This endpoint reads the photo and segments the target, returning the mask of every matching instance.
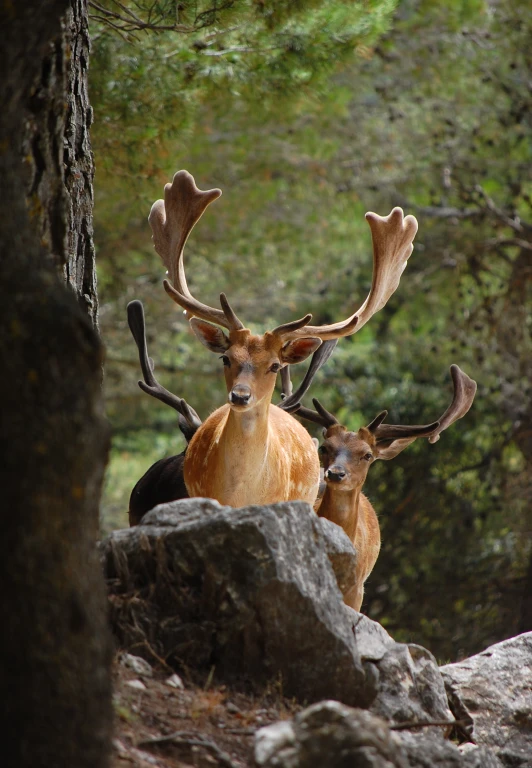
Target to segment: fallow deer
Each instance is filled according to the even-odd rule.
[[[374,508],[362,490],[369,468],[374,461],[380,459],[388,460],[394,458],[417,438],[426,437],[434,444],[444,430],[467,413],[471,406],[476,392],[476,383],[455,364],[450,368],[454,390],[453,401],[437,422],[423,426],[388,425],[383,423],[388,411],[383,411],[368,425],[353,433],[344,426],[315,399],[313,401],[316,411],[302,407],[296,413],[302,417],[324,427],[324,441],[319,450],[324,470],[325,489],[323,495],[314,505],[319,516],[326,518],[341,526],[353,543],[357,553],[356,578],[354,585],[344,597],[345,602],[356,610],[360,610],[364,592],[364,583],[373,569],[380,550],[380,528]]]
[[[191,230],[209,204],[221,195],[221,190],[200,191],[189,173],[181,170],[165,188],[165,198],[153,204],[149,217],[155,247],[167,268],[172,285],[165,279],[164,286],[169,296],[191,316],[190,325],[197,338],[210,350],[220,355],[223,362],[229,402],[210,415],[192,438],[186,453],[184,465],[185,482],[190,495],[210,497],[231,506],[299,499],[314,503],[319,483],[319,464],[313,440],[295,418],[271,403],[277,372],[287,365],[300,362],[317,349],[322,341],[335,339],[355,333],[384,305],[396,289],[413,247],[412,242],[417,230],[417,220],[397,207],[385,218],[372,213],[366,214],[373,238],[374,271],[370,293],[360,309],[344,321],[322,326],[310,326],[311,315],[277,327],[259,336],[251,333],[236,316],[224,293],[220,295],[221,310],[204,304],[194,298],[188,288],[183,262],[183,249]]]
[[[159,504],[188,497],[183,475],[185,450],[179,454],[161,459],[151,466],[135,485],[130,495],[129,508],[129,520],[130,526],[138,525],[146,512]],[[136,300],[129,303],[127,309],[128,323],[138,349],[141,368],[145,380],[138,382],[139,387],[148,394],[176,410],[178,414],[178,425],[188,443],[202,422],[195,410],[188,405],[185,400],[173,394],[163,387],[155,378],[153,361],[148,354],[145,329],[144,309],[141,302]]]
[[[129,520],[130,526],[138,525],[145,514],[157,505],[189,497],[182,474],[186,449],[179,454],[164,458],[154,463],[138,481],[131,492],[129,504]],[[155,378],[153,360],[148,356],[145,326],[144,310],[141,301],[135,300],[128,304],[127,311],[128,323],[138,350],[140,364],[144,379],[137,382],[139,387],[146,393],[168,405],[177,411],[179,427],[188,444],[202,422],[196,411],[183,399],[173,394],[163,387]],[[317,372],[330,356],[338,341],[332,340],[323,343],[313,355],[311,363],[298,389],[292,393],[291,378],[286,376],[287,368],[282,371],[282,390],[283,400],[278,407],[289,412],[298,408],[301,400],[308,390]]]

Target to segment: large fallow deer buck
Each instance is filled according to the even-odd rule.
[[[454,391],[452,402],[437,422],[427,425],[390,425],[383,423],[387,415],[387,411],[380,412],[371,423],[355,432],[351,432],[343,425],[314,398],[313,403],[317,411],[302,407],[296,411],[299,416],[324,427],[323,435],[325,439],[319,450],[324,472],[325,489],[323,495],[315,502],[315,509],[319,515],[341,526],[351,540],[357,552],[356,576],[354,585],[344,596],[345,602],[356,610],[360,610],[364,592],[364,583],[373,569],[379,553],[381,540],[378,520],[374,508],[362,490],[370,466],[378,459],[391,460],[418,438],[427,437],[430,443],[435,443],[444,430],[467,413],[474,401],[477,384],[454,363],[450,369]]]
[[[183,471],[186,448],[181,453],[161,459],[151,466],[135,485],[130,495],[129,508],[129,520],[130,526],[138,525],[145,514],[157,505],[189,497],[185,484]],[[197,413],[185,400],[170,392],[157,381],[154,374],[154,362],[148,354],[145,325],[144,310],[141,301],[135,300],[128,304],[127,313],[129,326],[138,349],[140,366],[143,374],[143,380],[138,381],[139,387],[146,393],[174,409],[178,415],[178,425],[188,444],[202,423]],[[293,394],[290,376],[283,375],[282,390],[283,400],[278,407],[290,412],[298,408],[301,400],[308,390],[317,372],[330,356],[338,341],[332,340],[323,343],[313,355],[311,363],[298,389]],[[286,375],[288,367],[281,372]]]
[[[287,365],[302,362],[323,342],[354,334],[385,304],[396,289],[413,247],[412,242],[417,230],[417,220],[396,207],[386,218],[370,212],[366,215],[373,241],[374,272],[370,293],[360,309],[345,320],[330,325],[310,326],[311,314],[260,335],[253,335],[237,317],[224,294],[220,295],[221,309],[210,307],[194,298],[188,288],[183,261],[183,249],[191,230],[209,204],[221,195],[220,190],[199,191],[190,173],[181,170],[165,188],[164,200],[158,200],[152,207],[149,218],[155,247],[167,268],[172,285],[165,279],[164,286],[169,296],[191,316],[190,325],[197,338],[210,350],[220,355],[223,363],[229,402],[211,414],[197,431],[187,449],[184,465],[185,482],[190,495],[214,498],[221,503],[237,507],[245,505],[299,499],[314,503],[319,484],[319,463],[313,441],[304,428],[287,412],[271,404],[277,372]]]

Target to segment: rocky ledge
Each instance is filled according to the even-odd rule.
[[[159,506],[146,515],[138,527],[114,532],[100,546],[108,586],[113,630],[121,649],[148,650],[146,658],[158,656],[176,669],[213,670],[216,678],[234,686],[261,687],[272,679],[281,680],[284,693],[310,706],[290,721],[274,725],[257,732],[255,759],[257,766],[288,768],[359,766],[382,768],[424,767],[459,768],[532,767],[532,633],[496,645],[474,658],[439,669],[433,656],[421,646],[396,643],[379,624],[343,605],[342,594],[352,579],[357,555],[342,529],[318,518],[308,504],[297,502],[232,509],[207,499],[190,499]]]

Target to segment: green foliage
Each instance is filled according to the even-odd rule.
[[[370,49],[376,33],[385,27],[389,4],[357,5],[335,57],[325,62],[348,3],[225,3],[214,26],[200,27],[184,37],[142,34],[131,42],[96,31],[93,95],[98,182],[96,216],[102,306],[101,325],[109,351],[106,386],[109,416],[117,433],[105,512],[106,526],[121,504],[124,525],[128,493],[145,465],[182,448],[173,413],[135,388],[140,371],[125,319],[125,302],[140,297],[146,306],[149,348],[162,383],[188,400],[203,417],[226,399],[219,362],[190,335],[185,318],[161,290],[162,264],[152,249],[146,215],[174,171],[186,166],[202,189],[219,186],[224,192],[197,225],[186,248],[187,275],[193,292],[213,306],[224,289],[239,315],[257,331],[312,311],[317,323],[345,318],[363,301],[371,281],[370,237],[362,215],[368,208],[384,214],[398,203],[421,221],[414,252],[397,293],[360,333],[342,341],[311,392],[353,430],[387,407],[392,423],[427,423],[443,412],[451,396],[449,365],[456,362],[480,384],[474,408],[433,446],[419,440],[394,461],[376,464],[365,487],[379,515],[383,540],[381,555],[367,585],[365,609],[399,638],[423,643],[444,659],[473,652],[517,630],[531,540],[532,391],[531,292],[532,258],[531,189],[532,105],[530,97],[532,9],[523,0],[510,6],[466,0],[445,4],[427,1],[401,3],[393,32]],[[292,58],[286,47],[263,53],[227,50],[239,46],[261,46],[295,30],[303,42]],[[311,79],[297,78],[310,67]],[[235,19],[245,9],[241,28]]]

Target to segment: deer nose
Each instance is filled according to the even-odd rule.
[[[229,394],[229,403],[236,405],[247,405],[251,398],[251,390],[247,385],[236,384],[232,389]]]
[[[341,482],[346,476],[346,470],[339,466],[332,466],[326,470],[325,475],[326,480],[330,480],[332,482]]]

